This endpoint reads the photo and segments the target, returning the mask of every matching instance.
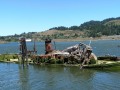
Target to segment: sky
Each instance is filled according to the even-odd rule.
[[[47,30],[53,27],[64,26],[69,27],[75,25],[79,26],[81,24],[88,21],[93,20],[99,20],[99,21],[103,20],[107,18],[116,17],[120,17],[120,0],[0,0],[0,36],[2,36],[18,34],[30,32],[39,32]]]

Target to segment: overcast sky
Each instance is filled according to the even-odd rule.
[[[50,28],[60,26],[64,26],[69,27],[75,25],[79,25],[87,21],[94,20],[102,20],[108,18],[115,17],[119,17],[120,15],[120,0],[0,0],[0,36],[19,34],[20,34],[24,32],[39,32],[47,30]]]

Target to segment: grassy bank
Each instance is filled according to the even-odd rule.
[[[109,68],[113,67],[120,66],[120,61],[116,61],[106,60],[97,60],[97,62],[96,63],[92,61],[90,62],[93,64],[86,64],[82,67],[84,68],[99,69]],[[75,66],[80,67],[81,65],[81,63],[77,63],[73,62],[75,63],[71,62],[71,64],[69,60],[69,63],[64,63],[63,60],[52,59],[46,60],[48,59],[44,60],[46,59],[41,59],[40,58],[39,63],[34,63],[33,61],[37,60],[35,59],[30,60],[32,59],[28,60],[29,65],[30,64],[45,65],[55,65],[70,66]],[[19,58],[17,54],[4,54],[0,55],[0,62],[13,62],[18,63],[18,58]]]
[[[8,62],[13,60],[14,58],[14,60],[17,59],[18,59],[18,55],[16,54],[1,54],[0,57],[0,62]],[[17,60],[17,61],[18,61],[19,60]]]

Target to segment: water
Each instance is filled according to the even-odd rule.
[[[117,46],[120,45],[120,40],[99,40],[97,41],[93,41],[92,40],[91,45],[93,49],[93,53],[94,53],[98,56],[102,56],[106,55],[110,54],[108,55],[120,56],[120,47]],[[10,42],[12,43],[0,44],[0,54],[7,53],[19,53],[19,43],[17,42]],[[58,50],[62,50],[68,47],[69,46],[76,45],[74,44],[79,44],[79,42],[56,42],[54,46],[54,43],[52,43],[54,47],[56,44],[56,49]],[[36,47],[38,51],[38,54],[44,54],[45,52],[44,42],[36,42]],[[33,44],[35,43],[31,42],[27,42],[28,51],[29,50],[33,50]],[[83,43],[88,44],[89,44],[89,41],[83,41]]]
[[[83,69],[81,70],[77,67],[72,67],[54,66],[45,66],[29,65],[29,67],[24,67],[26,68],[21,67],[19,64],[7,63],[0,63],[0,90],[119,90],[120,88],[120,68],[118,71],[100,70]]]
[[[24,67],[24,69],[20,64],[8,63],[0,63],[0,90],[120,90],[120,67],[116,67],[114,68],[97,70],[93,69],[79,69],[79,67],[68,67],[53,65],[40,66],[36,65],[29,65],[28,67]],[[108,40],[106,41],[92,41],[91,46],[93,47],[93,51],[96,55],[101,56],[107,54],[118,56],[120,56],[120,48],[116,46],[120,45],[120,41],[118,40]],[[0,53],[19,53],[19,47],[18,49],[19,43],[13,42],[12,43],[2,44],[0,44]],[[78,42],[56,42],[56,48],[60,50],[62,50],[67,47],[76,44],[80,43]],[[45,52],[44,49],[44,42],[37,42],[36,44],[38,52],[38,54],[41,54]],[[28,49],[30,49],[32,50],[33,43],[29,42],[28,44],[27,42]],[[84,43],[89,44],[89,41],[84,41]]]

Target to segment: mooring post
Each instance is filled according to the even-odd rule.
[[[22,37],[18,40],[20,40],[20,52],[22,61],[23,67],[25,63],[25,57],[26,59],[26,64],[28,64],[27,49],[26,43],[26,39],[23,37]]]

